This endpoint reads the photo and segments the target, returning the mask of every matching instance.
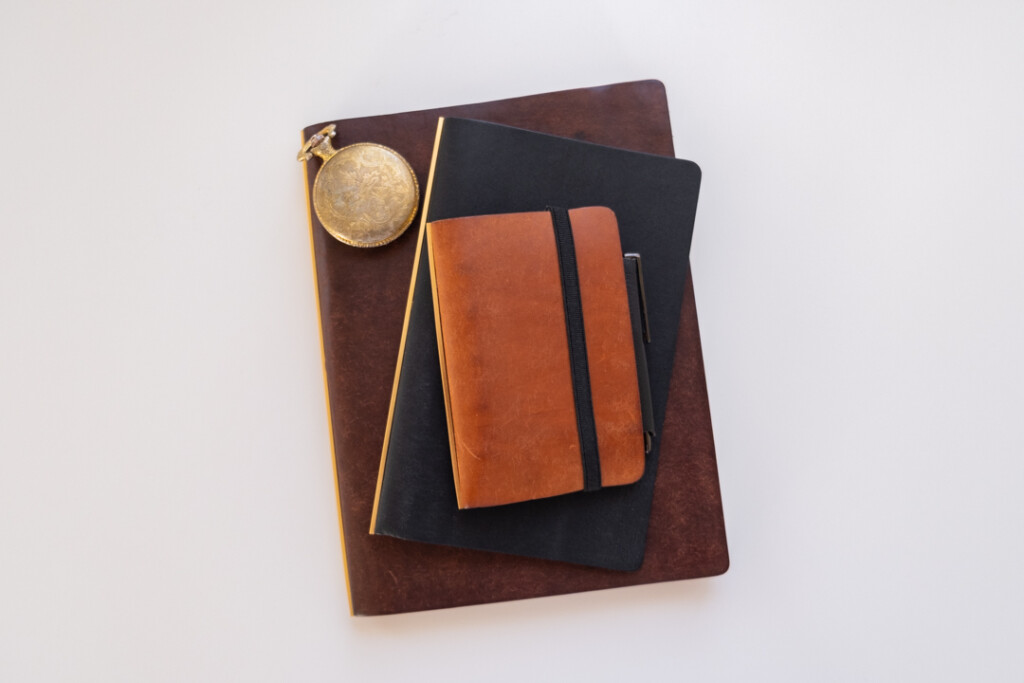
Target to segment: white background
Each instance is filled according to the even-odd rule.
[[[1024,324],[1024,3],[999,1],[713,2],[438,3],[352,2],[3,2],[0,18],[0,681],[647,680],[730,681],[1010,681],[1024,678],[1024,436]],[[294,160],[301,127],[323,120],[394,112],[653,77],[667,85],[678,156],[698,161],[704,172],[692,257],[733,568],[724,577],[394,617],[353,619],[347,613],[326,422],[301,167]]]

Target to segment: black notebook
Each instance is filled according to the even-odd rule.
[[[571,207],[602,205],[613,209],[618,219],[623,251],[642,255],[649,329],[648,362],[656,432],[642,478],[637,484],[489,508],[458,510],[454,486],[427,257],[421,225],[383,452],[370,533],[429,543],[520,555],[618,570],[636,570],[642,565],[660,442],[660,430],[665,414],[700,180],[700,170],[693,162],[617,149],[474,120],[450,118],[440,120],[425,200],[422,223],[455,217],[543,210],[552,205]]]

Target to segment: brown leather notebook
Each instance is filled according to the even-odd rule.
[[[729,565],[708,402],[692,286],[686,287],[667,413],[662,429],[661,456],[654,492],[645,559],[639,571],[625,573],[528,558],[417,543],[368,534],[417,237],[414,227],[390,245],[372,249],[351,248],[331,238],[310,210],[311,239],[321,322],[325,375],[345,563],[351,610],[355,615],[378,615],[551,595],[721,574]],[[438,116],[464,116],[661,155],[674,154],[664,86],[656,81],[642,81],[431,110],[337,121],[336,146],[365,141],[376,142],[397,150],[409,161],[422,184],[428,173]],[[307,190],[311,191],[320,160],[306,162]],[[303,130],[303,142],[324,126],[319,123]]]
[[[459,508],[494,506],[637,482],[644,472],[645,443],[636,344],[643,350],[643,339],[634,339],[621,244],[615,214],[605,206],[465,217],[430,222],[426,225],[432,294],[455,488]]]

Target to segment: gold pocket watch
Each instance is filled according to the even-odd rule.
[[[398,238],[412,222],[417,211],[419,199],[419,188],[412,166],[397,152],[382,145],[367,142],[357,143],[335,150],[331,142],[335,134],[335,125],[331,124],[309,138],[298,154],[298,161],[309,161],[314,154],[324,161],[314,181],[312,198],[317,217],[331,236],[346,244],[357,247],[374,247],[384,245]]]

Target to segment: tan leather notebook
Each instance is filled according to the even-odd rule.
[[[643,351],[643,338],[635,338],[616,214],[604,206],[446,219],[427,224],[427,240],[436,328],[456,494],[459,508],[493,506],[636,482],[644,471],[645,434],[637,358]],[[645,407],[650,413],[649,391]]]

